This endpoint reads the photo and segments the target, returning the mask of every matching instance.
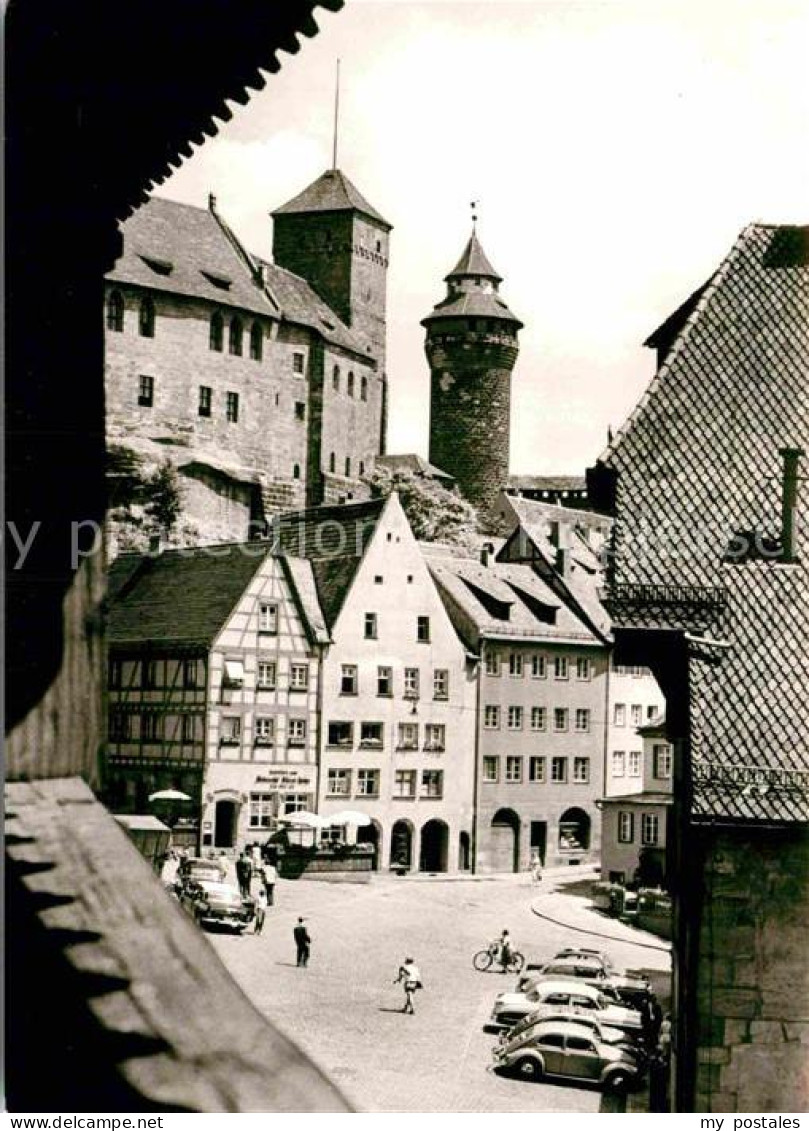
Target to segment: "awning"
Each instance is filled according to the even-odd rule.
[[[226,660],[224,665],[225,673],[225,678],[228,683],[234,685],[242,685],[244,681],[244,664],[240,661]]]

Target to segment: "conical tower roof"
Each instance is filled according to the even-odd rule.
[[[392,227],[370,204],[340,169],[331,169],[326,171],[299,194],[273,211],[272,216],[320,212],[332,212],[355,211],[369,217],[388,230]]]
[[[493,268],[481,245],[474,228],[464,250],[455,268],[445,277],[445,281],[460,277],[476,276],[487,277],[499,283],[503,279]]]

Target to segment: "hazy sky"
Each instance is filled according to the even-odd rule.
[[[159,190],[161,195],[203,205],[214,190],[220,210],[252,250],[269,256],[272,211],[331,166],[334,63],[342,59],[338,165],[393,226],[388,295],[389,451],[428,451],[429,376],[419,321],[444,294],[443,277],[456,261],[470,232],[470,200],[479,200],[478,234],[503,282],[500,291],[524,324],[513,381],[511,471],[580,473],[603,449],[608,425],[619,426],[653,373],[653,352],[642,348],[644,338],[714,270],[741,228],[752,220],[807,223],[809,88],[806,78],[809,6],[804,0],[477,0],[348,0],[341,13],[317,12],[321,32],[295,56],[281,55],[282,70],[206,144]]]

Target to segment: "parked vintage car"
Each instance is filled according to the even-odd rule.
[[[199,857],[185,857],[180,860],[177,872],[177,884],[181,886],[190,881],[198,881],[206,879],[219,882],[224,881],[223,866],[219,860]]]
[[[606,956],[596,952],[589,953],[570,949],[545,962],[528,962],[524,977],[528,979],[541,977],[570,978],[583,981],[607,993],[613,990],[621,1001],[641,1010],[653,995],[648,978],[639,971],[626,971],[613,968]]]
[[[557,1005],[543,1005],[527,1015],[511,1028],[503,1031],[499,1035],[499,1044],[506,1044],[524,1035],[529,1035],[536,1030],[537,1025],[550,1022],[573,1022],[589,1030],[596,1040],[601,1043],[622,1046],[633,1052],[639,1057],[646,1058],[645,1046],[640,1042],[640,1033],[632,1036],[622,1029],[610,1026],[600,1020],[596,1011],[571,1003],[565,1006]]]
[[[213,924],[229,926],[241,934],[254,917],[255,907],[252,900],[244,898],[236,888],[219,880],[206,879],[190,880],[185,883],[180,893],[180,903],[200,925]]]
[[[632,1036],[642,1037],[643,1031],[643,1021],[639,1011],[611,1002],[601,991],[583,982],[570,979],[542,979],[526,991],[506,992],[499,994],[495,1001],[489,1024],[498,1028],[511,1027],[543,1005],[567,1007],[573,1005],[594,1014],[603,1024],[620,1029]]]
[[[546,1076],[593,1082],[610,1091],[623,1092],[640,1083],[645,1069],[640,1060],[627,1049],[599,1041],[592,1031],[574,1021],[561,1022],[549,1021],[538,1024],[530,1034],[519,1035],[507,1043],[495,1046],[492,1051],[494,1071],[512,1073],[524,1079],[535,1080]]]

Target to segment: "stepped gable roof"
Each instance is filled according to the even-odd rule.
[[[422,477],[435,479],[450,484],[455,482],[454,478],[437,467],[416,453],[402,453],[400,454],[386,454],[375,457],[375,464],[385,468],[394,474],[402,472],[409,473]]]
[[[387,230],[391,230],[392,225],[382,217],[362,195],[345,174],[340,169],[328,169],[300,193],[272,212],[272,216],[321,212],[356,211],[374,220]]]
[[[795,561],[791,566],[762,560],[730,564],[725,555],[734,534],[744,531],[780,536],[784,448],[807,447],[809,422],[809,227],[755,223],[744,229],[694,305],[642,399],[600,459],[617,474],[615,593],[625,586],[687,587],[695,593],[721,593],[720,619],[688,622],[704,641],[715,637],[722,645],[713,664],[694,657],[690,665],[694,799],[693,819],[790,822],[809,818],[809,704],[804,693],[809,680],[809,578],[809,492],[805,480],[798,486]],[[623,614],[627,628],[669,627],[674,617],[664,602]],[[669,532],[666,539],[645,539],[642,555],[629,551],[648,526]],[[807,457],[802,458],[799,475],[807,475]]]
[[[269,547],[258,543],[231,543],[223,545],[164,551],[155,555],[122,555],[113,562],[109,571],[112,595],[107,630],[108,642],[113,646],[151,643],[164,646],[209,646],[222,628],[269,552]]]
[[[273,521],[270,534],[275,552],[305,559],[310,563],[318,600],[329,630],[333,627],[361,562],[367,545],[386,503],[386,499],[375,499],[358,503],[319,507],[279,515]]]
[[[461,616],[454,619],[469,645],[477,645],[481,638],[501,640],[563,642],[588,645],[601,643],[586,624],[561,602],[559,598],[534,572],[529,566],[498,562],[485,566],[471,559],[446,560],[434,555],[427,558],[428,566],[441,591],[452,617],[454,611]]]
[[[121,225],[124,251],[107,277],[108,282],[139,286],[154,292],[182,295],[276,319],[282,318],[308,326],[318,332],[324,339],[362,356],[368,361],[368,344],[365,338],[347,326],[315,292],[305,280],[248,252],[219,214],[211,210],[153,196]],[[264,281],[257,281],[259,267],[263,270]]]
[[[487,277],[498,282],[502,281],[502,277],[493,268],[480,243],[474,228],[458,262],[451,272],[445,277],[445,281],[460,277],[476,276]]]

